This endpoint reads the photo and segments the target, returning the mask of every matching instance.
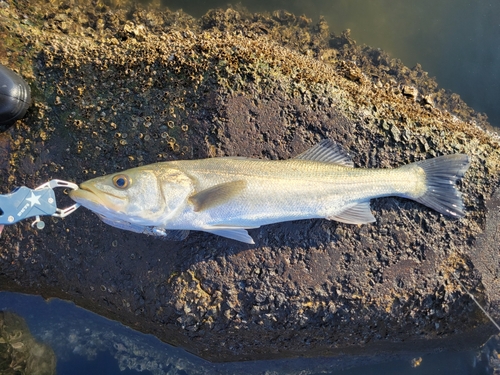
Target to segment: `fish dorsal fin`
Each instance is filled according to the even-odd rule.
[[[328,219],[337,221],[349,224],[364,224],[377,221],[371,212],[370,203],[371,202],[367,201],[358,203],[342,212],[336,215],[330,216],[329,215]]]
[[[338,144],[328,139],[324,139],[310,149],[295,157],[295,159],[309,160],[332,163],[348,167],[353,167],[354,165],[350,157],[344,149]]]
[[[188,200],[194,207],[194,211],[197,212],[205,210],[211,207],[217,206],[226,202],[241,192],[246,186],[246,181],[242,180],[236,180],[238,181],[233,181],[216,185],[201,191],[189,197]]]

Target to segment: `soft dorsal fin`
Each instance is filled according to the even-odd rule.
[[[364,224],[377,221],[371,212],[370,203],[371,202],[367,201],[358,203],[342,212],[338,214],[328,217],[329,220],[333,220],[349,224]]]
[[[344,149],[338,144],[328,139],[326,139],[321,141],[310,149],[295,157],[295,159],[312,160],[322,162],[327,162],[336,164],[348,167],[353,167],[354,165],[350,157]]]
[[[226,202],[241,192],[246,186],[246,181],[242,180],[236,180],[238,181],[233,181],[216,185],[207,189],[201,191],[189,197],[188,200],[194,207],[194,211],[197,212],[204,210],[211,207],[217,206]]]

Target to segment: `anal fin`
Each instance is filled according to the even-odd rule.
[[[213,227],[209,229],[203,229],[203,231],[210,233],[227,238],[242,242],[249,244],[255,244],[255,243],[251,236],[250,236],[245,228],[237,227],[223,227],[219,228]]]
[[[328,219],[337,221],[349,224],[364,224],[377,221],[371,212],[370,201],[366,201],[364,202],[360,202],[338,214],[328,217]]]

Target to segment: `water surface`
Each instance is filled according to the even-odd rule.
[[[324,15],[332,31],[338,34],[343,30],[350,29],[352,37],[359,43],[384,50],[410,67],[418,63],[436,79],[440,86],[459,94],[469,106],[480,112],[485,112],[494,126],[500,126],[500,108],[498,104],[500,97],[500,1],[432,0],[413,1],[409,0],[396,1],[388,0],[322,0],[318,1],[290,0],[241,0],[241,4],[253,12],[270,12],[277,9],[285,9],[297,15],[304,14],[316,21]],[[218,7],[226,8],[228,2],[224,0],[190,0],[162,0],[163,4],[171,9],[181,9],[196,17],[202,16],[207,10]]]
[[[147,375],[250,374],[292,374],[311,375],[316,374],[349,375],[380,374],[390,375],[395,374],[430,375],[434,374],[473,375],[489,374],[486,355],[475,351],[463,352],[445,352],[429,354],[421,353],[409,353],[396,356],[297,359],[224,363],[214,364],[201,359],[183,350],[161,342],[153,336],[142,334],[115,322],[80,308],[71,303],[55,299],[46,302],[42,297],[0,291],[0,311],[11,311],[23,317],[35,339],[52,347],[57,357],[57,375],[131,375],[138,374]]]

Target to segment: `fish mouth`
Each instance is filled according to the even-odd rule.
[[[114,198],[121,199],[113,194],[106,193],[96,190],[84,183],[79,185],[79,189],[70,191],[69,194],[70,198],[81,205],[93,211],[95,211],[104,215],[104,212],[115,211],[120,211],[114,206],[117,206],[106,199],[107,194]]]
[[[80,184],[79,189],[73,190],[72,189],[69,193],[70,198],[74,200],[76,202],[85,206],[87,202],[91,202],[95,203],[104,204],[104,202],[88,187],[83,184]]]

